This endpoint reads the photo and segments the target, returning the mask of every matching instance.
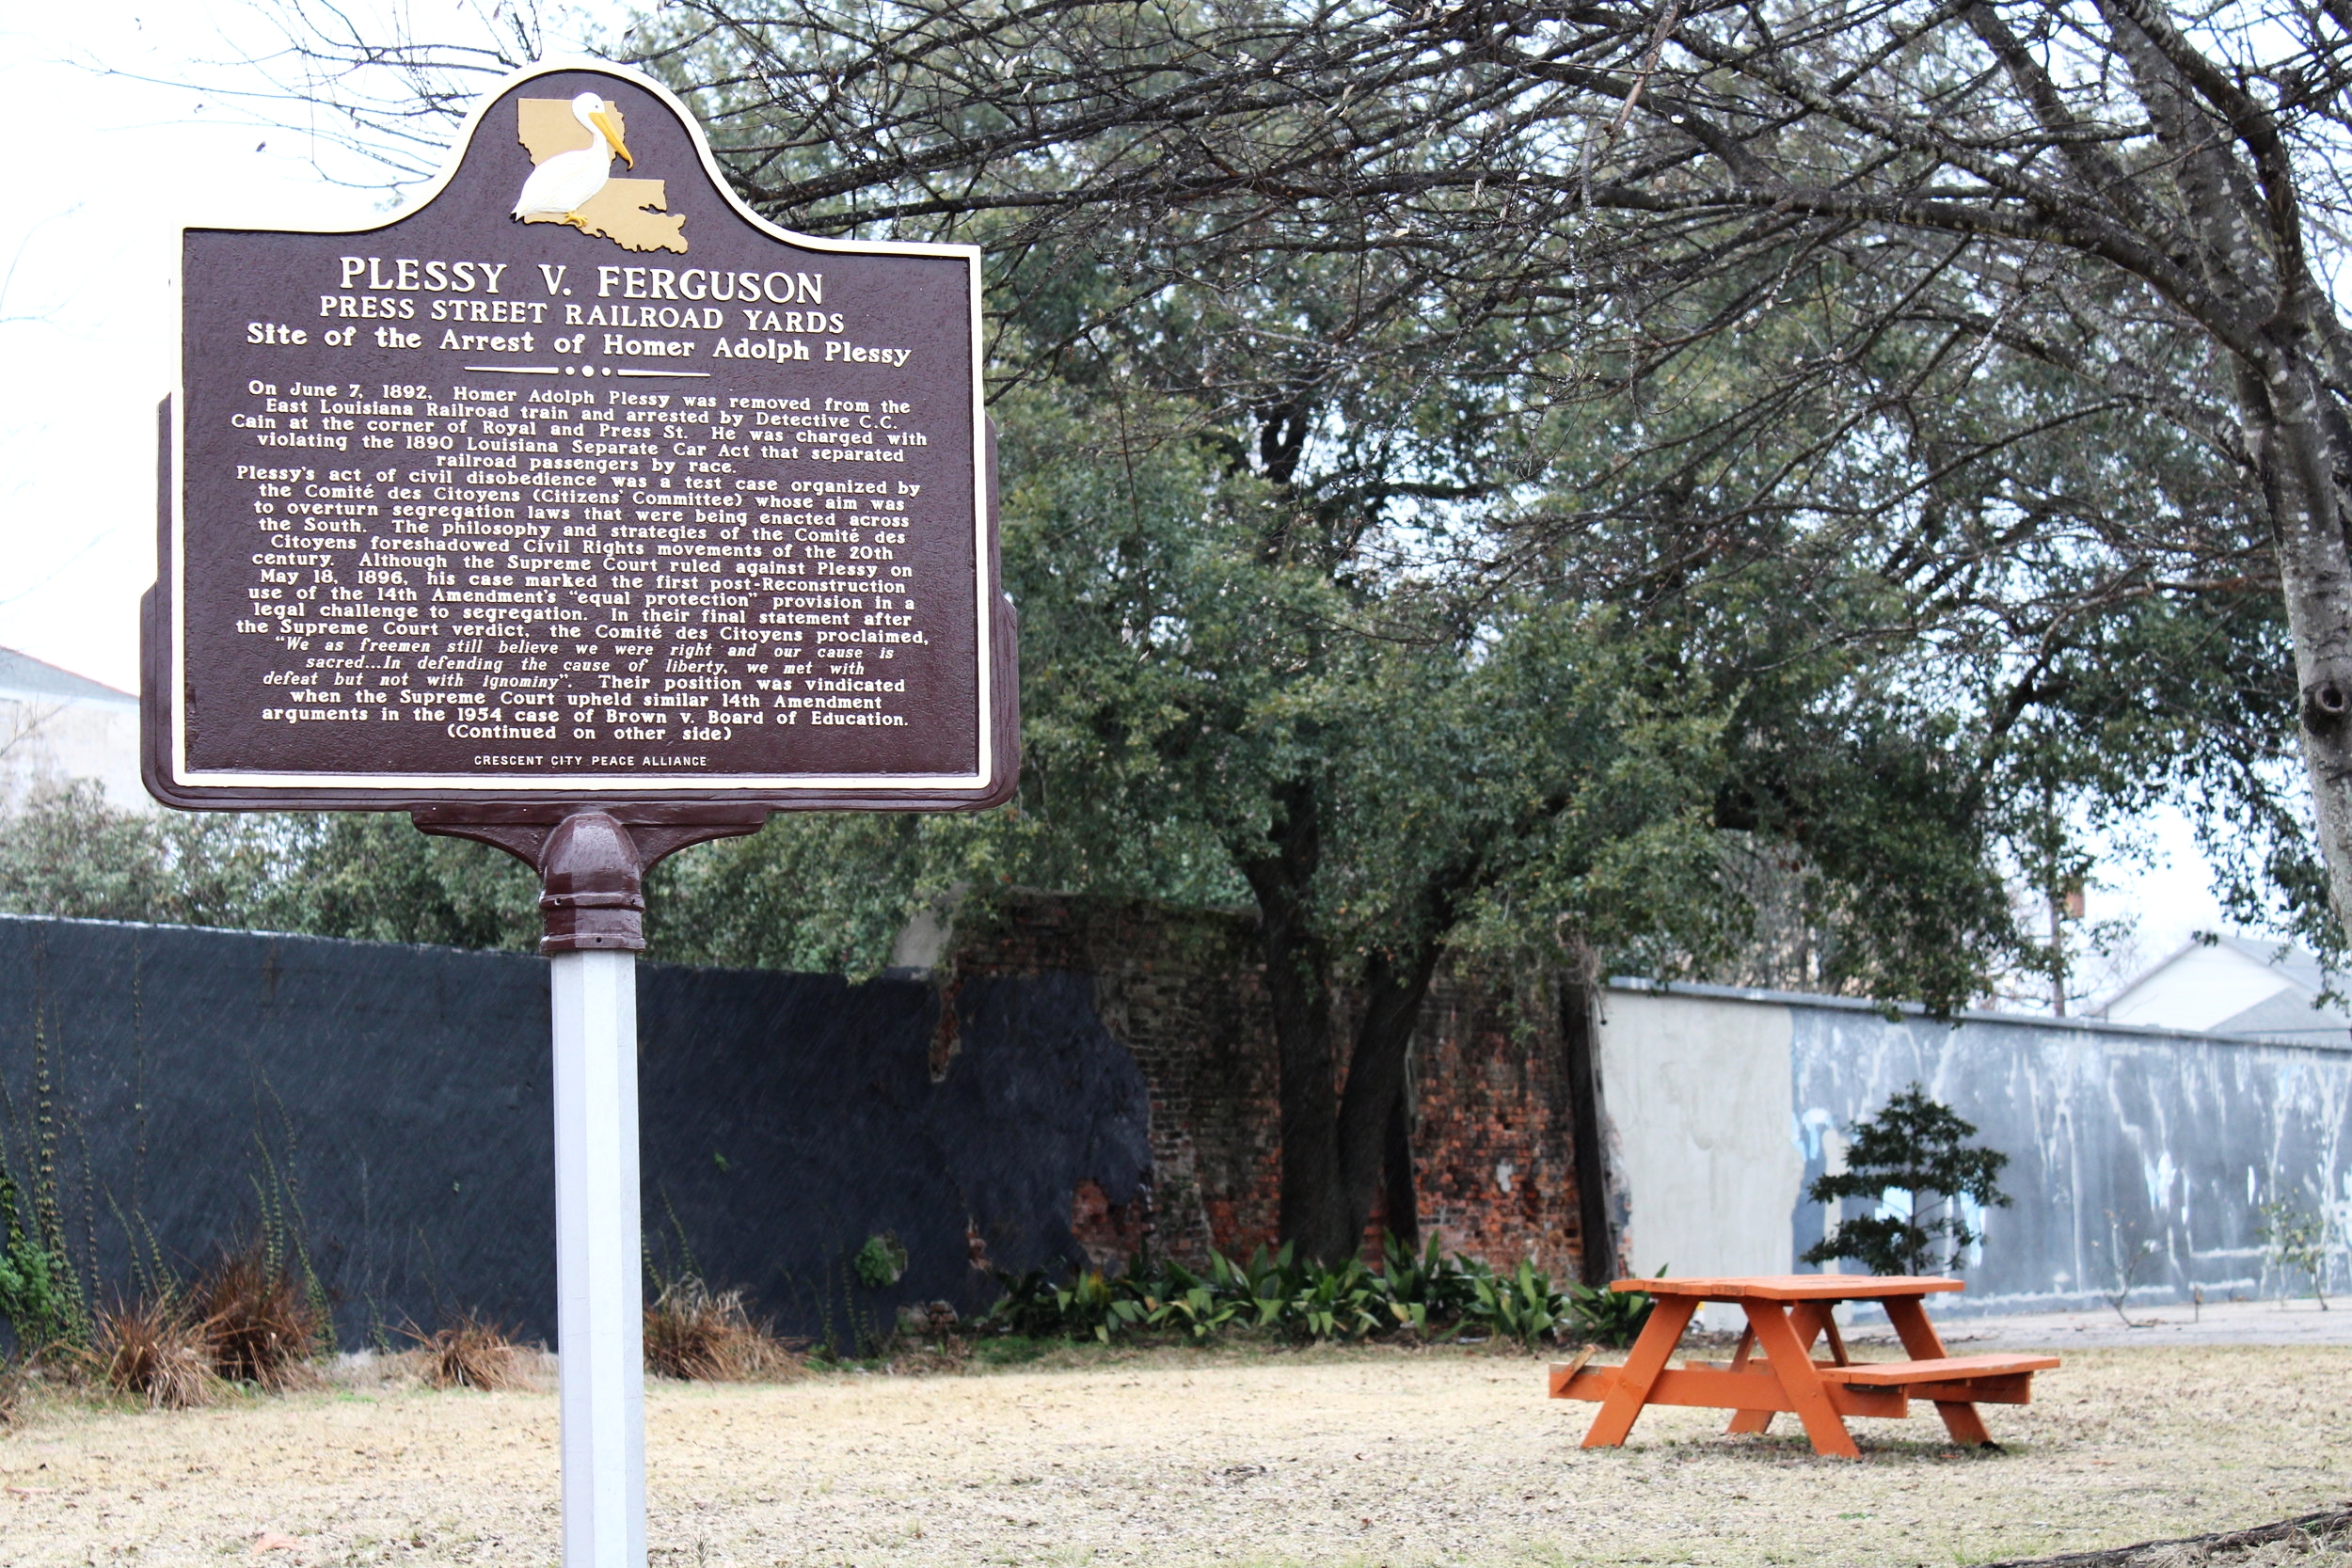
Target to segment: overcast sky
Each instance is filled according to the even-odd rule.
[[[8,198],[0,211],[0,643],[124,689],[137,689],[136,602],[154,576],[154,409],[174,379],[176,234],[182,223],[359,228],[383,219],[387,197],[333,183],[318,166],[357,178],[360,167],[297,133],[264,128],[219,91],[257,81],[226,62],[270,40],[256,8],[243,4],[127,4],[108,0],[42,7],[17,0],[0,24],[0,135],[10,150]],[[2137,915],[2139,962],[2151,961],[2220,918],[2185,822],[2171,816],[2153,825],[2158,863],[2144,871],[2114,863],[2091,895],[2091,916]],[[462,0],[418,0],[407,8],[421,31],[443,9],[457,25],[472,11]]]
[[[119,71],[185,80],[229,51],[200,5],[124,6],[102,3],[67,6],[11,5],[0,47],[0,135],[11,150],[8,200],[0,205],[0,508],[9,546],[0,560],[0,642],[127,690],[137,685],[135,604],[154,571],[154,407],[172,384],[175,304],[172,285],[178,226],[236,214],[265,222],[355,225],[373,221],[380,198],[326,184],[311,165],[302,138],[257,130],[200,94],[102,75],[74,62],[99,60]]]

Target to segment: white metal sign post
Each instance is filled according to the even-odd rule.
[[[559,1338],[565,1350],[561,1361],[564,1561],[582,1568],[630,1568],[645,1560],[642,1321],[636,1073],[635,955],[628,952],[575,952],[552,959]]]
[[[564,1568],[643,1568],[646,1556],[644,1431],[644,1314],[637,1048],[636,954],[644,949],[644,868],[681,845],[754,830],[765,809],[586,807],[491,812],[476,805],[419,810],[414,816],[423,830],[495,843],[532,863],[541,874],[542,952],[549,957]],[[688,821],[624,822],[624,816],[688,816]],[[482,820],[499,816],[549,817],[551,822]]]
[[[552,958],[558,1305],[562,1416],[564,1562],[582,1568],[630,1568],[645,1560],[642,1324],[636,1068],[635,955],[628,952],[572,952]]]
[[[635,972],[643,898],[629,886],[634,851],[625,829],[604,812],[569,816],[548,838],[544,872],[550,953],[561,1413],[564,1562],[570,1568],[635,1568],[645,1561],[642,1294]]]
[[[419,809],[413,816],[423,831],[493,843],[532,864],[541,875],[542,951],[550,960],[563,1544],[564,1568],[641,1568],[646,1559],[644,1433],[644,1315],[637,1049],[636,954],[644,949],[643,870],[688,843],[753,832],[766,817],[765,806],[495,807],[470,804]]]

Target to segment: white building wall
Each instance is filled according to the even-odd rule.
[[[1613,989],[1603,993],[1599,1046],[1601,1095],[1613,1131],[1626,1203],[1626,1244],[1635,1274],[1688,1276],[1780,1275],[1792,1270],[1791,1227],[1804,1164],[1790,1131],[1792,1015],[1784,1006]],[[1738,1318],[1736,1308],[1708,1307],[1710,1324]]]
[[[42,784],[91,778],[103,785],[109,803],[119,809],[146,809],[153,805],[141,782],[139,768],[139,709],[136,698],[124,694],[117,698],[66,697],[0,689],[0,807],[15,804],[29,790]]]
[[[2289,976],[2227,944],[2193,944],[2128,987],[2102,1010],[2108,1022],[2182,1030],[2206,1030],[2291,989]]]
[[[1785,1275],[1833,1217],[1800,1193],[1837,1163],[1839,1132],[1914,1083],[1977,1127],[1973,1141],[2009,1156],[1999,1182],[2015,1201],[1971,1217],[1985,1232],[1981,1251],[1963,1260],[1966,1293],[1935,1301],[1937,1314],[2091,1308],[2114,1287],[2118,1258],[2148,1256],[2133,1277],[2134,1301],[2185,1301],[2194,1289],[2216,1300],[2309,1284],[2281,1278],[2260,1244],[2261,1204],[2282,1200],[2329,1220],[2333,1238],[2327,1265],[2331,1292],[2352,1274],[2352,1042],[2305,1043],[2182,1032],[2101,1021],[1972,1013],[1940,1021],[1905,1007],[1894,1018],[1855,1000],[1692,987],[1659,992],[1620,981],[1602,995],[1600,1085],[1629,1255],[1636,1274]]]

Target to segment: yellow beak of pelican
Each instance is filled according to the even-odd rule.
[[[633,160],[612,116],[606,111],[598,110],[591,113],[590,119],[601,134],[612,151],[622,158],[627,166],[633,169]]]

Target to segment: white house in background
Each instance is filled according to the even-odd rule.
[[[10,650],[0,648],[0,804],[13,803],[38,784],[90,778],[102,784],[110,805],[141,810],[152,804],[139,775],[139,698]]]
[[[2224,935],[2211,942],[2193,941],[2129,983],[2098,1012],[2110,1022],[2269,1039],[2343,1044],[2352,1033],[2352,1018],[2341,1005],[2312,1006],[2331,978],[2313,957],[2296,947],[2282,953],[2275,942]]]

